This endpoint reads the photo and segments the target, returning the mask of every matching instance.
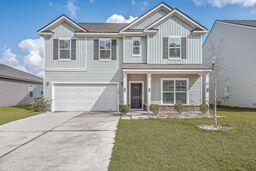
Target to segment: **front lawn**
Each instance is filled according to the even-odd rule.
[[[256,111],[229,109],[222,109],[219,113],[223,118],[220,119],[222,125],[230,125],[233,129],[227,132],[212,132],[198,129],[198,125],[203,124],[212,123],[212,119],[193,119],[187,120],[183,119],[159,120],[120,120],[118,127],[115,144],[109,169],[112,170],[256,170]]]
[[[25,105],[23,106],[4,107],[0,107],[0,125],[3,124],[20,119],[32,116],[41,113],[39,112],[33,112],[30,105]]]

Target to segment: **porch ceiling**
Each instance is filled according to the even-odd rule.
[[[212,70],[211,68],[200,64],[123,64],[123,71],[129,73],[157,73],[161,74],[164,73],[173,74],[171,73],[180,74],[196,74],[200,73],[211,72]]]

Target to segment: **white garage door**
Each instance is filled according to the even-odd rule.
[[[54,84],[54,93],[53,91],[54,101],[53,103],[54,107],[54,111],[118,111],[118,88],[117,84]]]

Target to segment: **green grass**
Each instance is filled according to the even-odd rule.
[[[0,107],[0,125],[3,124],[13,121],[28,117],[41,113],[39,112],[33,112],[30,105],[25,105],[21,106],[5,107]]]
[[[242,110],[225,108],[219,111],[220,116],[226,116],[219,119],[222,125],[228,125],[232,126],[232,130],[226,131],[212,132],[199,129],[197,125],[204,124],[214,123],[212,119],[190,119],[153,120],[122,120],[119,122],[116,139],[109,170],[256,170],[256,110]]]

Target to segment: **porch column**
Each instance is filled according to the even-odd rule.
[[[152,91],[151,86],[151,73],[147,73],[147,106],[149,107],[151,104],[151,89]]]
[[[127,103],[127,73],[124,72],[123,75],[123,104],[126,105]]]
[[[208,106],[209,104],[209,73],[206,73],[205,76],[205,102]]]

